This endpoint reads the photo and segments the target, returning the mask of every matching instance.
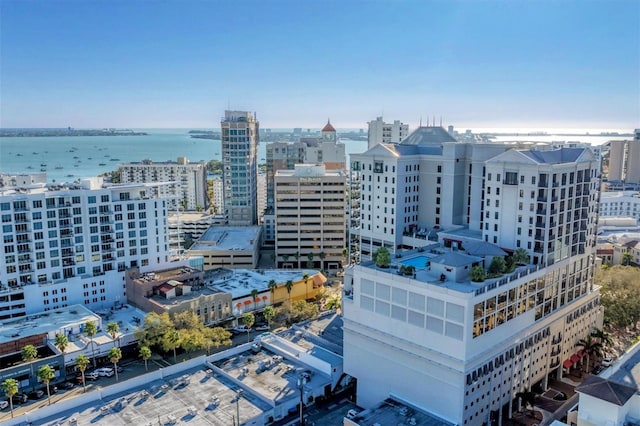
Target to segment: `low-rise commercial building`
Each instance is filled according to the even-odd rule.
[[[253,269],[258,266],[261,228],[257,226],[245,227],[217,226],[212,226],[194,243],[188,251],[188,255],[202,256],[204,260],[204,269],[207,270],[224,267],[225,268]]]

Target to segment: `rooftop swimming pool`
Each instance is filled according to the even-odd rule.
[[[412,266],[417,269],[424,268],[426,268],[427,261],[432,257],[424,255],[420,255],[420,256],[413,257],[405,260],[401,260],[399,263],[403,265],[410,266]]]

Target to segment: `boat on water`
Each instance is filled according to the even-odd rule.
[[[106,166],[106,164],[104,163],[100,163],[99,166]]]
[[[39,153],[37,152],[32,152],[33,155],[37,155]]]
[[[74,175],[72,174],[68,174],[67,177],[74,177]]]
[[[46,168],[41,168],[40,171],[42,172],[46,172]]]
[[[40,165],[41,167],[45,167],[48,165],[45,163],[41,163]]]
[[[121,160],[116,158],[112,158],[112,159],[109,160],[111,161],[115,161],[113,162],[117,161],[121,161]]]
[[[20,153],[17,153],[16,156],[24,156]]]
[[[73,159],[78,159],[79,157],[78,156],[74,156]]]
[[[63,166],[59,165],[58,165],[54,168],[57,170],[63,169]]]
[[[32,166],[28,166],[27,169],[33,169],[33,167]]]

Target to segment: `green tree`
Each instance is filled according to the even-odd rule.
[[[529,263],[529,259],[530,257],[527,251],[523,248],[517,248],[514,252],[512,256],[516,264],[522,264],[524,265]]]
[[[84,392],[86,392],[85,372],[90,362],[90,361],[86,355],[80,354],[75,358],[76,365],[82,376],[82,381]]]
[[[314,267],[314,261],[313,263],[314,255],[312,252],[309,252],[307,255],[307,260],[308,258],[307,264],[307,268],[311,269],[312,268]]]
[[[602,356],[602,344],[594,340],[590,334],[586,339],[582,339],[577,342],[576,346],[582,347],[585,354],[586,352],[586,360],[585,371],[588,371],[590,363],[590,357],[592,354],[598,356]]]
[[[172,350],[174,357],[174,363],[178,362],[177,361],[176,349],[180,346],[180,334],[177,330],[173,329],[166,334],[163,339],[161,345],[162,349],[166,352]]]
[[[27,345],[22,348],[21,355],[23,361],[30,364],[30,370],[31,372],[29,380],[31,384],[33,384],[32,380],[34,375],[33,366],[33,362],[38,356],[38,352],[34,345]],[[33,385],[31,389],[34,389]]]
[[[374,261],[378,267],[383,268],[388,268],[390,265],[391,261],[391,257],[389,251],[386,247],[381,247],[375,252],[374,257]]]
[[[17,394],[19,389],[17,380],[11,378],[7,378],[2,383],[2,389],[6,396],[8,400],[10,405],[11,417],[13,418],[14,415],[13,410],[13,402],[12,397]]]
[[[342,308],[341,307],[341,294],[335,294],[335,295],[328,297],[328,298],[325,305],[326,309],[332,310],[333,309],[337,310]]]
[[[54,346],[55,346],[64,354],[69,342],[67,336],[63,333],[58,333],[55,335]]]
[[[601,286],[601,302],[604,308],[604,316],[605,324],[609,324],[616,327],[625,328],[631,326],[637,331],[637,324],[640,319],[640,283],[638,280],[638,267],[616,265],[606,270],[596,270],[595,283]]]
[[[305,299],[308,299],[308,284],[310,277],[308,273],[304,273],[302,278],[304,282],[305,286],[305,292],[306,294]]]
[[[323,251],[321,251],[318,255],[321,261],[320,264],[320,269],[323,270],[324,270],[324,260],[326,257],[326,253]]]
[[[250,334],[251,328],[255,322],[255,317],[253,313],[245,313],[242,320],[244,325],[249,328],[247,328],[248,343],[249,341],[250,343]]]
[[[204,327],[200,318],[192,311],[183,311],[173,314],[171,318],[174,328],[179,330],[186,329],[200,329]]]
[[[485,271],[483,267],[479,265],[477,265],[472,267],[470,274],[471,281],[476,282],[481,282],[485,281],[486,277],[486,275]]]
[[[631,253],[627,251],[626,251],[622,253],[622,256],[621,261],[623,266],[629,266],[633,260],[633,257]]]
[[[165,337],[168,333],[175,329],[174,324],[167,312],[159,314],[152,312],[145,316],[143,323],[134,333],[134,335],[142,347],[143,346],[162,348]]]
[[[493,275],[498,275],[504,273],[506,269],[506,263],[503,257],[501,256],[494,256],[488,269],[488,272]]]
[[[272,307],[274,306],[266,306],[263,311],[263,315],[265,319],[266,319],[269,326],[270,328],[271,326],[271,321],[275,315],[275,309]]]
[[[119,347],[114,346],[109,350],[107,355],[110,361],[114,364],[114,368],[116,379],[116,381],[119,381],[117,368],[117,364],[120,360],[122,357],[122,353]]]
[[[93,366],[95,369],[96,365],[94,346],[94,342],[93,338],[97,333],[97,328],[96,324],[92,321],[89,321],[84,324],[83,332],[90,340],[90,342],[92,353]]]
[[[47,365],[42,365],[38,370],[37,374],[40,381],[46,384],[48,399],[48,405],[51,405],[50,396],[50,385],[49,387],[50,382],[55,376],[55,371],[51,366]]]
[[[291,307],[291,322],[298,322],[315,317],[319,311],[317,304],[307,302],[303,300],[292,302]]]
[[[145,370],[148,371],[148,360],[152,357],[152,353],[151,349],[147,346],[141,346],[139,352],[139,356],[144,360],[145,366]]]
[[[222,327],[215,327],[211,329],[213,334],[211,336],[214,347],[218,348],[221,346],[228,346],[232,344],[231,333],[226,330]]]
[[[116,336],[118,336],[120,329],[118,323],[114,321],[112,321],[107,324],[107,332],[111,337],[114,343],[114,346],[116,346]]]

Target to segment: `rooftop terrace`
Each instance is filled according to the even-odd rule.
[[[270,280],[274,280],[279,284],[285,283],[290,280],[293,282],[301,281],[304,275],[308,274],[312,279],[322,281],[316,284],[322,285],[327,279],[320,273],[314,270],[247,270],[243,269],[231,270],[221,268],[211,271],[207,271],[205,278],[207,284],[211,285],[220,290],[231,293],[233,298],[245,296],[255,289],[261,292],[269,289],[268,285]]]
[[[353,420],[358,424],[363,425],[409,425],[432,426],[452,426],[455,424],[430,414],[408,404],[400,402],[389,397],[378,406],[372,409],[364,411]]]

